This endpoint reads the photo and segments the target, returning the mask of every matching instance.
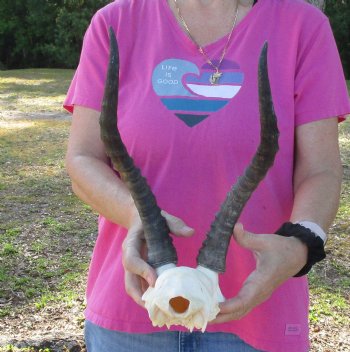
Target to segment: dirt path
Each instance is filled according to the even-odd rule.
[[[55,112],[27,113],[20,111],[11,111],[3,110],[1,111],[0,112],[0,120],[5,120],[9,121],[14,120],[25,120],[29,119],[34,120],[42,120],[49,119],[65,121],[70,121],[72,116],[68,113],[64,112]]]

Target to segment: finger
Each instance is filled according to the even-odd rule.
[[[141,278],[127,271],[125,273],[125,289],[128,295],[139,305],[143,307],[144,307],[144,301],[143,303],[142,298],[143,292],[141,282]]]
[[[243,226],[241,223],[237,223],[234,228],[234,234],[233,232],[234,237],[237,242],[241,247],[255,251],[260,250],[264,244],[264,239],[261,235],[257,235],[250,232],[244,230]]]
[[[240,297],[236,297],[232,299],[224,302],[220,304],[220,312],[212,323],[221,323],[233,320],[238,320],[240,319],[247,314],[250,310],[246,304],[245,300],[244,302]]]
[[[147,281],[140,277],[141,288],[142,294],[142,296],[145,292],[149,287],[149,286],[147,282]]]
[[[144,242],[144,235],[142,229],[134,230],[136,229],[129,229],[128,233],[122,244],[122,249],[124,253],[127,250],[131,249],[135,250],[139,252],[141,251],[141,248]]]
[[[153,287],[157,278],[157,276],[155,270],[148,264],[142,259],[140,258],[138,252],[137,254],[133,254],[129,252],[123,255],[123,264],[125,271],[128,271],[145,279],[149,285]]]
[[[125,270],[140,276],[145,279],[150,286],[154,286],[157,276],[155,270],[141,258],[142,253],[143,241],[139,239],[138,234],[130,233],[126,238],[123,243],[122,247],[123,255],[123,265]]]
[[[220,316],[217,317],[221,322],[229,316],[231,320],[235,319],[239,319],[244,316],[249,312],[255,307],[263,302],[269,298],[273,290],[271,287],[264,282],[264,278],[255,270],[247,279],[238,293],[237,296],[220,304]]]
[[[170,230],[174,235],[186,237],[192,236],[194,232],[194,229],[188,226],[179,218],[175,216],[171,215],[164,211],[160,212],[165,218],[168,224]]]
[[[240,319],[249,313],[252,309],[260,304],[269,298],[273,292],[273,288],[271,289],[270,285],[266,285],[262,276],[255,270],[248,278],[243,285],[237,296],[220,304],[220,312],[212,323],[221,323],[233,320],[237,320]]]
[[[239,296],[235,297],[220,304],[220,311],[216,318],[210,323],[220,323],[227,322],[233,320],[238,320],[240,319],[250,312],[253,307],[248,305],[248,302],[243,298]]]

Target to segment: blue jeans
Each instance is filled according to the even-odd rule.
[[[227,333],[178,332],[172,331],[148,334],[136,334],[126,333],[104,329],[86,320],[85,325],[85,339],[88,352],[260,352],[247,344],[235,335]]]

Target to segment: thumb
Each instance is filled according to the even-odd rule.
[[[194,229],[188,226],[179,218],[175,216],[171,215],[164,211],[160,212],[166,220],[170,230],[172,234],[179,236],[186,237],[192,236],[194,232]]]
[[[242,224],[241,223],[237,223],[234,228],[234,232],[233,234],[235,239],[240,246],[247,249],[252,250],[258,250],[261,248],[262,242],[263,241],[262,237],[253,233],[244,230],[244,228]]]

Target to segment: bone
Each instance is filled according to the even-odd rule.
[[[153,325],[160,327],[166,325],[168,328],[173,325],[180,325],[188,328],[191,332],[195,329],[199,329],[204,332],[208,323],[216,317],[219,311],[219,303],[224,301],[225,299],[220,290],[218,279],[218,274],[208,269],[201,267],[195,269],[187,267],[177,267],[173,266],[162,270],[156,282],[155,287],[149,287],[142,298],[145,302],[145,306],[148,311],[150,319]]]

